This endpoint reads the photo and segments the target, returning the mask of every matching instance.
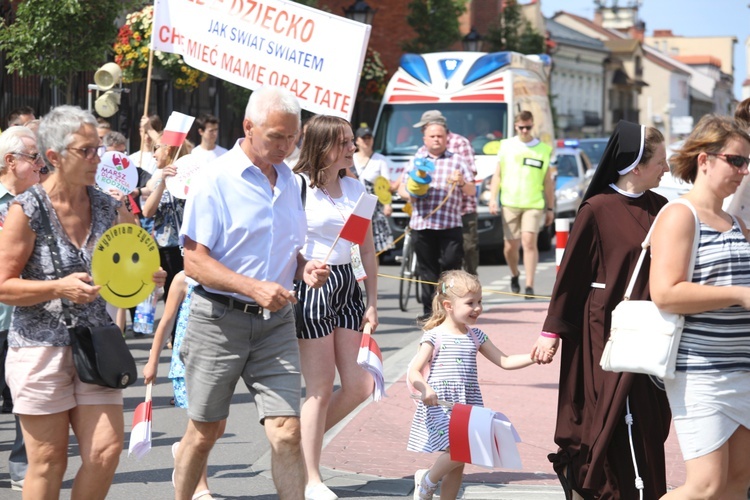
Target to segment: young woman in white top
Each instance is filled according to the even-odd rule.
[[[331,273],[326,285],[317,289],[308,288],[303,282],[298,285],[298,299],[301,303],[303,327],[298,333],[302,373],[306,386],[306,398],[301,411],[301,437],[307,475],[306,500],[333,500],[338,497],[322,483],[319,468],[324,433],[347,415],[372,393],[373,383],[371,376],[356,364],[363,326],[369,322],[374,331],[378,324],[377,311],[377,271],[372,232],[368,229],[365,241],[360,247],[361,261],[367,276],[364,280],[366,295],[366,306],[352,266],[352,243],[337,237],[365,188],[356,179],[344,176],[351,166],[355,147],[350,123],[340,118],[320,115],[311,119],[307,126],[299,161],[294,169],[301,189],[305,189],[305,206],[308,230],[302,253],[306,259],[327,259]],[[341,387],[333,392],[336,369],[340,373]]]

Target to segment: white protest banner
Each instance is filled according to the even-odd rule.
[[[174,176],[166,177],[165,181],[167,189],[175,198],[186,199],[190,188],[191,180],[195,178],[196,174],[209,163],[200,157],[189,154],[177,159],[174,163],[178,173]]]
[[[265,85],[285,87],[297,96],[302,107],[314,113],[333,115],[350,120],[370,34],[370,26],[286,0],[155,0],[152,41],[153,50],[180,54],[188,65],[227,81],[253,90]]]
[[[137,185],[138,179],[138,175],[136,167],[125,154],[114,151],[110,151],[104,153],[98,166],[95,180],[98,186],[105,192],[113,188],[125,194],[131,193]]]

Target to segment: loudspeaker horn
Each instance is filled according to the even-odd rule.
[[[120,67],[114,62],[110,62],[105,64],[96,71],[94,77],[94,81],[101,91],[105,91],[109,90],[120,83],[122,72]]]
[[[98,115],[105,118],[113,116],[118,111],[120,103],[120,94],[113,91],[108,91],[96,99],[95,104],[95,109]]]

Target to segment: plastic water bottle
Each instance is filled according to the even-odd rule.
[[[153,332],[154,323],[156,308],[156,303],[162,294],[160,293],[161,289],[155,289],[145,300],[136,306],[133,328],[133,332],[141,334],[152,334]]]

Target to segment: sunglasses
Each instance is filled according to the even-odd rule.
[[[14,152],[13,155],[18,155],[26,158],[30,160],[31,162],[36,163],[42,160],[43,160],[42,154],[40,153],[35,153],[31,154],[23,152]]]
[[[734,167],[738,169],[742,169],[746,167],[750,164],[750,159],[739,155],[735,155],[719,153],[708,153],[706,154],[718,157],[724,159],[728,163]]]
[[[518,129],[522,131],[526,130],[530,130],[534,127],[532,126],[517,126]]]

